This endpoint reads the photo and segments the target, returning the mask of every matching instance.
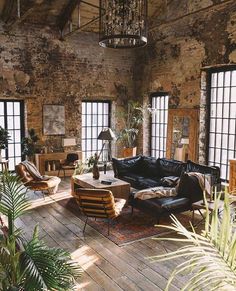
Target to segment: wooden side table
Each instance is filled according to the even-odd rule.
[[[9,163],[8,160],[2,160],[1,162],[0,160],[1,172],[7,171],[9,167]]]

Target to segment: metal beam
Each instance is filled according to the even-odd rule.
[[[81,2],[81,0],[70,0],[68,4],[63,11],[59,17],[58,22],[58,26],[62,34],[63,31],[66,25],[70,19],[72,14],[75,9],[77,5],[79,6]]]
[[[7,23],[10,19],[12,15],[12,13],[16,4],[17,3],[13,0],[5,0],[5,2],[2,13],[2,18],[5,23]]]
[[[42,4],[45,0],[38,3],[32,4],[34,5],[30,7],[22,14],[21,15],[20,5],[20,1],[18,0],[17,3],[17,17],[14,22],[9,25],[6,26],[6,29],[9,31],[13,29],[14,27],[22,22],[36,9],[40,6],[42,5]]]
[[[66,34],[64,34],[62,39],[68,37],[72,35],[76,32],[80,31],[81,30],[87,26],[99,20],[100,16],[93,18],[92,20],[83,25],[79,27],[78,27],[72,31]]]

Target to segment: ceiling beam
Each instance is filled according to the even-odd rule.
[[[68,4],[62,12],[60,16],[59,17],[58,22],[58,26],[62,34],[63,31],[66,25],[70,19],[73,12],[78,5],[79,8],[81,1],[82,0],[70,0]]]
[[[5,23],[9,23],[8,22],[10,19],[12,15],[12,13],[14,9],[16,6],[16,1],[14,0],[5,0],[5,2],[2,13],[2,18]]]
[[[17,4],[16,8],[17,12],[17,15],[14,21],[8,25],[6,25],[6,29],[9,31],[13,29],[14,27],[18,25],[22,22],[36,9],[46,0],[39,0],[35,3],[32,3],[27,9],[27,10],[22,13],[21,8],[22,0],[16,0],[18,1],[12,0],[6,0],[7,2],[10,1],[10,2],[12,1],[16,3]],[[8,20],[6,23],[10,20],[10,15]],[[14,8],[14,4],[12,9],[13,10]]]

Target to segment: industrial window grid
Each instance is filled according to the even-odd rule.
[[[151,119],[151,143],[150,141],[151,149],[150,147],[151,156],[157,158],[162,158],[166,156],[166,142],[167,134],[168,112],[168,107],[169,97],[167,93],[156,93],[151,96],[151,106],[152,110]]]
[[[208,160],[208,164],[211,165],[219,166],[221,170],[221,178],[222,182],[228,182],[229,178],[229,160],[236,157],[236,86],[236,67],[228,69],[223,69],[210,72],[209,83],[209,137]]]
[[[111,106],[110,101],[83,101],[82,104],[82,147],[83,159],[87,159],[96,153],[99,154],[102,148],[103,142],[102,140],[98,140],[97,138],[102,129],[110,127],[110,118]],[[100,160],[107,160],[108,156],[108,146],[107,144],[101,155]]]
[[[16,165],[22,161],[22,145],[21,143],[24,136],[24,105],[23,101],[7,100],[0,100],[0,126],[8,130],[10,137],[7,148],[4,150],[2,150],[2,157],[8,160],[9,164],[9,170],[12,171],[14,170]]]

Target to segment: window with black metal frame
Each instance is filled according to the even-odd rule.
[[[150,134],[150,153],[152,157],[158,158],[162,158],[166,156],[166,142],[167,134],[168,112],[168,106],[169,98],[168,93],[164,92],[155,92],[157,93],[152,93],[150,97],[152,114],[151,113]]]
[[[229,178],[229,160],[236,157],[236,66],[230,67],[219,68],[209,71],[208,86],[208,96],[209,122],[208,127],[209,131],[208,142],[209,140],[208,151],[208,164],[220,167],[221,171],[221,178],[222,182],[228,182]]]
[[[0,99],[0,126],[8,130],[10,136],[10,140],[9,140],[7,149],[2,150],[2,155],[4,159],[8,160],[9,170],[12,171],[15,169],[15,165],[19,164],[22,160],[22,146],[21,142],[23,138],[25,133],[24,128],[24,102],[21,100],[10,100]]]
[[[103,145],[103,141],[98,139],[99,133],[105,128],[109,128],[110,126],[111,105],[111,101],[83,101],[82,104],[82,145],[83,159],[87,159],[96,153],[100,152]],[[100,160],[104,160],[108,155],[108,148],[104,148],[101,155]]]

